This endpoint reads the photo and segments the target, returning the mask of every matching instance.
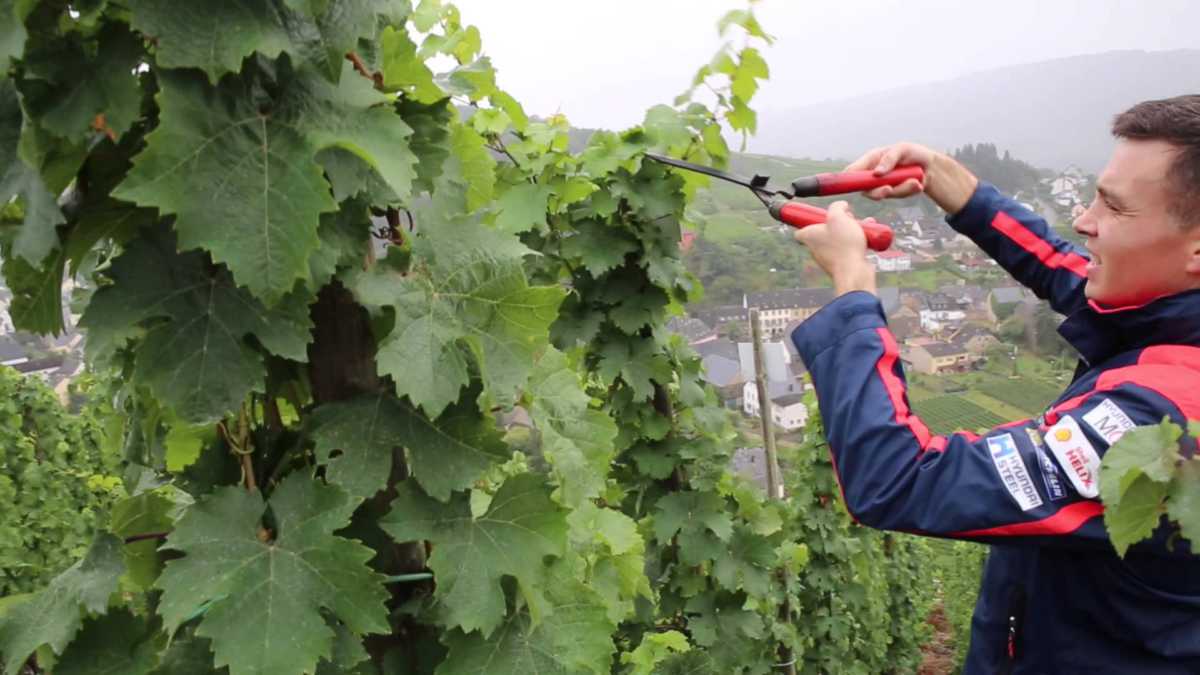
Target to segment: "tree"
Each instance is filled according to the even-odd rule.
[[[0,453],[0,571],[0,596],[10,596],[35,591],[85,553],[93,532],[102,525],[105,508],[118,496],[120,451],[117,439],[107,437],[100,421],[99,401],[90,403],[77,415],[68,414],[53,391],[37,377],[25,377],[9,367],[0,367],[0,432],[3,436]]]
[[[794,656],[828,666],[851,660],[865,673],[916,658],[915,628],[887,643],[851,636],[854,627],[918,626],[924,597],[894,597],[895,589],[925,586],[906,544],[880,553],[876,534],[856,531],[828,499],[835,492],[830,467],[820,464],[793,502],[764,504],[751,486],[728,472],[732,428],[713,391],[703,388],[697,355],[663,330],[667,315],[699,290],[680,259],[678,242],[688,200],[706,180],[645,159],[647,149],[721,166],[729,159],[723,131],[753,132],[752,97],[768,69],[756,46],[769,39],[749,10],[732,10],[720,24],[729,41],[692,84],[719,94],[712,108],[684,96],[648,111],[642,125],[619,133],[597,131],[577,153],[564,117],[533,121],[498,84],[478,31],[442,2],[221,2],[135,0],[125,4],[5,3],[0,104],[4,202],[16,199],[23,218],[1,245],[18,325],[47,334],[62,330],[59,285],[68,273],[92,289],[81,316],[92,366],[120,375],[113,419],[124,439],[122,498],[82,559],[0,618],[0,667],[86,673],[101,662],[109,672],[352,673],[607,673],[616,668],[639,672],[766,673]],[[797,618],[822,607],[837,613],[806,634]],[[807,540],[821,541],[820,568],[806,577]]]

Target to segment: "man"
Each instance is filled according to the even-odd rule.
[[[1067,317],[1059,330],[1082,356],[1075,378],[1054,404],[1036,419],[1005,424],[980,437],[968,432],[936,437],[908,407],[898,348],[875,295],[875,271],[865,260],[865,238],[844,201],[830,207],[828,222],[795,233],[834,282],[837,298],[791,334],[814,381],[837,474],[851,515],[867,526],[992,543],[974,616],[965,673],[1200,673],[1200,555],[1200,542],[1183,543],[1165,520],[1151,538],[1118,557],[1106,538],[1097,484],[1100,456],[1131,426],[1158,423],[1165,416],[1180,424],[1200,417],[1200,95],[1140,103],[1115,119],[1116,149],[1098,181],[1098,196],[1073,226],[1087,240],[1086,253],[1054,235],[1042,219],[997,192],[947,156],[908,142],[871,151],[848,168],[885,172],[899,164],[923,165],[926,179],[868,192],[875,200],[924,193],[945,210],[950,226],[971,238],[1013,276]]]

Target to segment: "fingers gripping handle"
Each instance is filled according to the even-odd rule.
[[[774,218],[797,229],[810,225],[827,222],[827,210],[818,207],[798,202],[787,201],[782,199],[773,202],[770,206],[770,212]],[[872,219],[867,219],[860,222],[866,236],[868,248],[875,251],[883,251],[889,249],[893,241],[893,232],[891,228]]]
[[[825,173],[795,180],[792,184],[794,194],[798,197],[824,196],[864,191],[887,185],[898,186],[910,179],[924,181],[924,169],[916,164],[898,167],[880,176],[869,170],[834,173]]]

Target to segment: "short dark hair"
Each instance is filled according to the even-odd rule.
[[[1176,147],[1177,152],[1167,173],[1169,189],[1173,194],[1172,203],[1168,204],[1168,211],[1185,227],[1200,226],[1200,94],[1191,94],[1165,99],[1140,102],[1114,118],[1112,133],[1117,138],[1140,140],[1163,140]]]

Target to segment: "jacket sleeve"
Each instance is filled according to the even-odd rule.
[[[1156,423],[1166,414],[1181,422],[1179,410],[1160,394],[1129,379],[1113,379],[1104,390],[1081,396],[1052,411],[1055,423],[1048,427],[1031,420],[1015,421],[979,435],[964,432],[945,436],[934,435],[910,409],[897,344],[887,328],[878,298],[868,293],[856,292],[840,296],[798,327],[791,336],[813,379],[834,466],[848,510],[856,520],[871,527],[978,541],[1078,546],[1108,546],[1097,483],[1100,459],[1109,442],[1132,426]]]
[[[1020,283],[1031,290],[1040,298],[1047,300],[1056,312],[1068,315],[1086,303],[1083,293],[1088,259],[1086,252],[1054,234],[1044,219],[1009,198],[1003,196],[991,185],[981,181],[965,207],[958,213],[946,219],[951,227],[972,240]]]

